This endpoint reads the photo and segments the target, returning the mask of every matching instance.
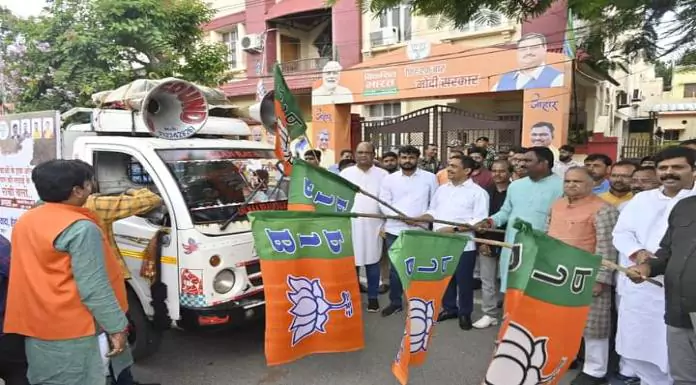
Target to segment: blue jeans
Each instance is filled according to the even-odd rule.
[[[474,272],[477,253],[474,249],[474,251],[466,251],[462,253],[456,270],[447,288],[443,297],[443,308],[447,313],[454,314],[461,316],[470,316],[473,311],[474,290],[473,288]]]
[[[380,271],[380,265],[378,261],[377,263],[366,265],[364,265],[367,281],[367,295],[368,299],[378,299],[379,293]],[[359,271],[359,267],[356,267],[356,271],[360,272]]]
[[[402,308],[403,306],[403,288],[397,271],[392,263],[390,263],[390,288],[389,293],[390,305],[396,306]],[[398,237],[387,232],[385,242],[387,250],[389,250],[394,242]]]

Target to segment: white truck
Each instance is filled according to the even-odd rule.
[[[180,328],[217,327],[259,319],[264,309],[263,281],[246,214],[251,211],[287,209],[287,198],[282,175],[277,169],[272,145],[250,140],[251,130],[241,119],[208,116],[207,103],[205,118],[191,124],[197,117],[186,116],[188,101],[165,83],[149,93],[141,111],[106,109],[74,109],[62,116],[73,120],[79,113],[89,117],[89,123],[68,125],[56,131],[58,157],[80,159],[94,166],[100,194],[121,193],[131,188],[147,187],[161,196],[164,205],[148,214],[119,220],[114,225],[115,239],[132,275],[128,282],[129,318],[131,325],[130,341],[136,360],[155,353],[164,330],[172,326]],[[140,275],[146,248],[151,242],[155,242],[157,275],[152,280]],[[172,96],[182,99],[180,105],[169,100]],[[25,140],[27,147],[37,141],[30,138]]]

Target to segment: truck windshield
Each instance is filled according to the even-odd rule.
[[[212,149],[175,149],[157,150],[158,154],[167,165],[182,193],[195,224],[223,222],[233,217],[235,221],[246,220],[247,212],[263,210],[282,210],[287,208],[287,194],[288,182],[276,168],[275,156],[272,150],[250,150]]]

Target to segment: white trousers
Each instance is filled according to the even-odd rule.
[[[99,335],[98,341],[99,339],[100,352],[104,368],[105,377],[108,377],[110,375],[108,366],[109,364],[109,359],[105,356],[109,351],[109,347],[107,335],[103,333]]]
[[[620,363],[620,374],[631,377],[638,377],[641,381],[641,385],[672,385],[673,381],[668,373],[664,373],[658,366],[649,362],[640,360],[626,358],[622,357]]]
[[[606,376],[608,370],[609,352],[609,339],[596,339],[584,338],[585,344],[585,360],[583,368],[584,373],[593,377],[602,378]]]

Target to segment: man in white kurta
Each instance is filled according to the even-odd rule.
[[[617,283],[618,324],[616,342],[616,352],[621,356],[620,374],[629,377],[639,377],[644,385],[669,385],[673,382],[669,376],[666,337],[666,327],[664,322],[665,302],[664,289],[648,283],[634,284],[624,275],[618,275]],[[633,266],[643,255],[652,254],[659,248],[659,244],[668,226],[668,218],[671,211],[678,201],[693,194],[693,176],[690,171],[679,171],[674,168],[676,163],[682,162],[690,170],[684,159],[674,158],[667,159],[659,153],[656,157],[664,167],[670,166],[657,174],[677,176],[678,180],[667,178],[660,188],[642,192],[634,196],[623,208],[613,233],[614,245],[619,252],[619,264],[625,267]],[[657,280],[662,281],[664,277],[660,276]]]
[[[384,223],[382,219],[364,218],[352,218],[352,231],[355,260],[356,267],[364,266],[366,271],[368,295],[368,312],[379,312],[379,304],[378,300],[380,276],[380,260],[382,253],[382,244],[383,240],[380,236],[380,231]],[[356,152],[356,165],[347,168],[340,172],[340,176],[351,182],[370,194],[378,196],[382,182],[389,172],[374,165],[375,148],[371,142],[363,142],[358,145]],[[356,194],[355,200],[352,211],[357,213],[380,214],[379,203],[373,199],[362,194]]]

